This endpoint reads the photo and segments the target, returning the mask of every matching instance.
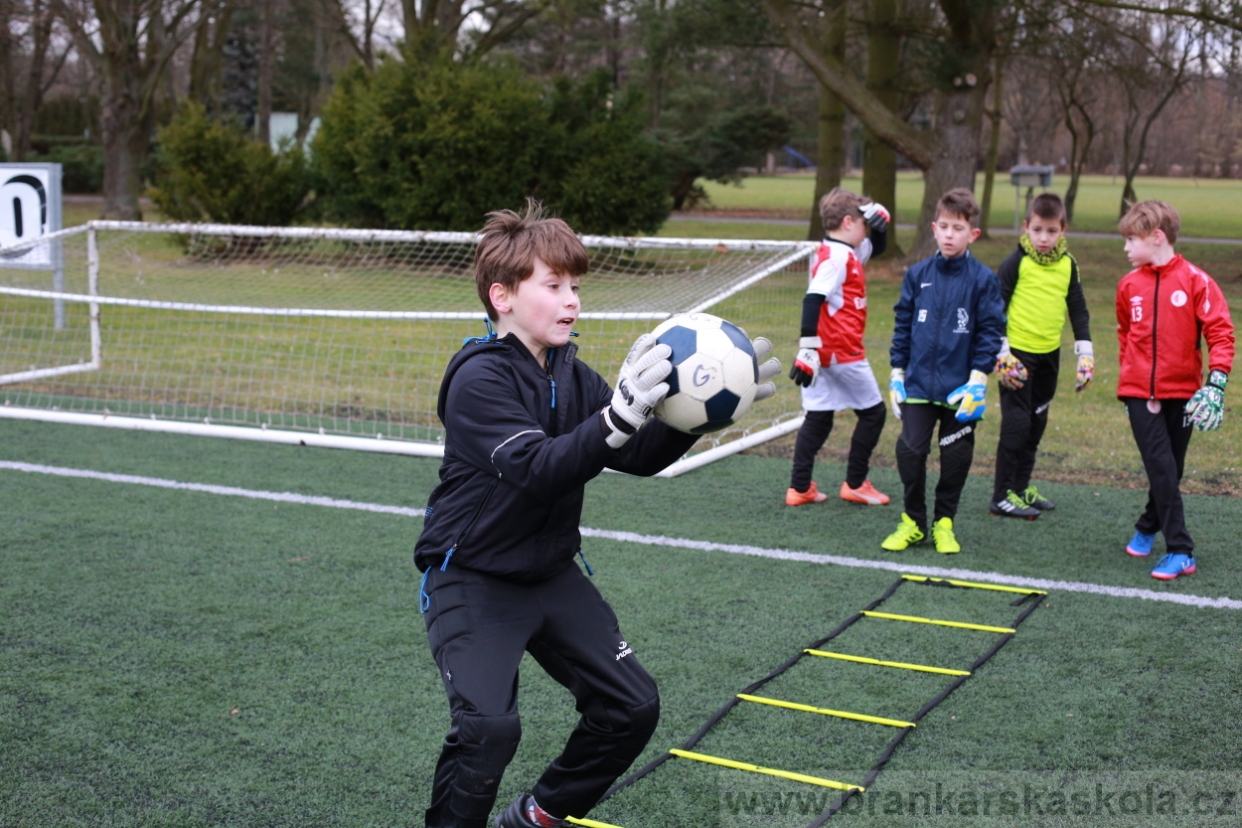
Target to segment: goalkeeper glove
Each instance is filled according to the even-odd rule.
[[[899,421],[902,417],[901,404],[906,400],[907,396],[904,382],[905,378],[905,373],[904,369],[898,368],[892,368],[890,376],[890,386],[889,395],[891,408],[895,416]]]
[[[1193,395],[1185,407],[1185,412],[1189,415],[1195,429],[1202,431],[1209,431],[1218,429],[1222,423],[1224,411],[1224,392],[1229,376],[1220,370],[1212,370],[1205,385]]]
[[[1074,349],[1077,356],[1077,365],[1075,391],[1080,393],[1090,384],[1094,376],[1094,369],[1093,346],[1091,340],[1080,340],[1075,342]]]
[[[997,374],[1000,385],[1010,390],[1016,390],[1022,388],[1029,376],[1027,369],[1020,360],[1011,354],[1007,337],[1002,337],[1001,346],[994,369]]]
[[[877,202],[869,202],[859,208],[865,221],[871,229],[877,232],[886,232],[891,220],[888,210]]]
[[[758,366],[758,385],[754,400],[756,402],[773,396],[776,391],[776,385],[771,380],[780,372],[781,366],[778,359],[770,357],[772,349],[772,343],[764,337],[756,337],[752,342],[752,347],[755,353]]]
[[[977,370],[972,370],[968,382],[954,390],[946,399],[950,404],[961,402],[955,417],[959,422],[971,422],[981,419],[985,412],[986,375],[982,372]]]
[[[611,448],[620,449],[651,416],[653,408],[669,393],[669,384],[663,381],[672,373],[671,348],[665,344],[657,344],[657,339],[650,334],[643,334],[635,342],[621,367],[611,403],[602,413],[606,434],[606,441]]]
[[[814,383],[820,369],[820,361],[817,349],[822,347],[821,338],[817,336],[799,338],[799,350],[796,355],[794,363],[789,374],[790,378],[799,386],[808,387]]]

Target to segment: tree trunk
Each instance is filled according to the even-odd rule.
[[[819,91],[815,189],[809,217],[808,240],[819,241],[824,238],[824,229],[819,210],[819,202],[823,195],[840,185],[842,168],[845,160],[845,106],[841,98],[820,83]],[[842,62],[845,57],[845,2],[838,0],[835,4],[825,8],[823,49],[826,54]]]
[[[989,143],[985,163],[985,180],[981,204],[981,214],[980,218],[981,238],[989,238],[990,220],[999,153],[1002,118],[1003,80],[1003,71],[1004,59],[997,57],[992,81],[993,99],[992,108],[986,113],[990,123]]]
[[[260,30],[259,39],[257,107],[256,119],[257,137],[260,142],[267,145],[271,142],[270,124],[272,111],[273,23],[273,0],[263,0],[260,4]]]
[[[949,190],[958,187],[974,190],[978,152],[978,143],[983,110],[982,102],[983,94],[977,82],[973,87],[968,79],[963,79],[963,86],[951,93],[943,93],[936,117],[936,132],[943,137],[942,152],[924,171],[924,195],[919,215],[916,240],[909,255],[916,259],[924,258],[935,253],[936,245],[931,229],[936,217],[936,207],[942,195]]]
[[[897,28],[897,0],[872,0],[868,24],[866,85],[879,102],[895,112],[901,103],[901,92],[897,85],[900,67],[900,37]],[[897,153],[880,139],[871,129],[865,127],[862,188],[864,194],[888,208],[895,225],[897,210]],[[898,257],[903,255],[894,232],[890,232],[888,246],[883,256]]]
[[[104,152],[103,215],[104,219],[135,221],[142,219],[138,195],[141,190],[140,168],[145,157],[150,126],[132,89],[114,89],[109,93],[106,88],[110,84],[105,80],[105,92],[101,99],[100,124]]]

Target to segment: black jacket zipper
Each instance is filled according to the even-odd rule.
[[[1156,269],[1153,305],[1151,338],[1152,342],[1152,361],[1149,399],[1156,399],[1157,353],[1157,331],[1159,308],[1160,270]]]

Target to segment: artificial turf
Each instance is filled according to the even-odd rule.
[[[448,710],[417,613],[417,573],[410,560],[418,518],[0,469],[5,531],[0,536],[0,817],[2,826],[419,826]],[[859,825],[1237,825],[1242,806],[1192,795],[1242,788],[1242,731],[1238,728],[1240,611],[1053,590],[1001,651],[920,723],[855,810],[832,819]],[[1042,487],[1060,508],[1032,524],[987,516],[988,477],[971,477],[957,522],[964,553],[945,557],[924,546],[898,556],[878,550],[898,511],[841,503],[790,509],[781,504],[789,466],[781,458],[738,456],[670,481],[603,475],[589,486],[584,525],[596,529],[1100,584],[1167,594],[1242,597],[1233,543],[1242,510],[1232,497],[1187,497],[1188,521],[1199,545],[1199,573],[1165,585],[1148,578],[1149,564],[1121,553],[1144,495],[1140,491],[1050,483]],[[664,713],[643,762],[680,743],[726,700],[883,593],[895,573],[589,537],[583,548],[636,653],[661,686]],[[0,460],[418,508],[436,480],[437,461],[0,420]],[[590,815],[626,827],[806,825],[827,791],[682,760],[671,761]],[[698,747],[705,752],[851,782],[875,762],[891,728],[749,705],[732,713]],[[944,688],[944,678],[821,659],[805,659],[764,691],[817,706],[903,718]],[[994,634],[865,619],[831,643],[841,652],[951,667],[969,665]],[[558,750],[575,717],[569,695],[531,664],[521,676],[524,741],[501,786],[502,801],[525,789]],[[983,792],[1093,791],[1101,778],[1114,794],[1104,811],[1051,813],[1005,813],[997,797],[988,815],[930,809],[908,795],[929,785]],[[882,610],[997,625],[1013,619],[1012,595],[905,585]],[[1176,788],[1178,814],[1122,810],[1119,791]],[[816,471],[826,488],[843,470],[827,460]],[[877,486],[895,493],[895,473],[876,469]],[[916,813],[891,813],[901,794]]]

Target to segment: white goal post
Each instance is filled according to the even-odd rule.
[[[463,233],[94,221],[0,251],[0,417],[49,421],[431,456],[443,455],[443,431],[435,413],[439,383],[448,360],[467,337],[485,335],[485,318],[473,282],[474,233]],[[775,342],[778,354],[795,341],[812,242],[583,236],[592,263],[581,287],[584,310],[577,325],[581,357],[611,381],[634,338],[677,312],[710,311]],[[801,421],[800,397],[792,383],[778,383],[778,393],[729,429],[708,436],[664,475],[672,476],[792,431]],[[58,244],[64,263],[63,285],[53,285],[47,272],[4,267],[4,259],[38,244]]]

